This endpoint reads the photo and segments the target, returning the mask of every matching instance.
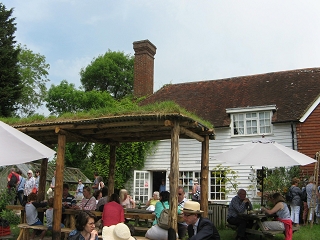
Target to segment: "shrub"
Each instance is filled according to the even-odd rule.
[[[1,190],[0,191],[0,197],[1,195],[0,202],[0,212],[6,209],[6,206],[12,204],[13,201],[16,195],[16,192],[15,191],[11,191],[9,195],[9,193],[7,189],[3,189]]]
[[[8,210],[2,210],[1,214],[0,212],[0,217],[2,217],[2,218],[7,220],[10,224],[17,225],[20,223],[20,216],[16,215],[14,211]]]

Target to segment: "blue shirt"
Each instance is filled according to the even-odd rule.
[[[17,191],[23,191],[24,189],[25,184],[26,180],[24,177],[20,176],[21,179],[19,185],[18,183]]]
[[[227,219],[229,219],[231,217],[238,217],[239,212],[240,213],[244,213],[245,212],[247,208],[245,207],[247,206],[245,202],[243,202],[237,194],[235,197],[233,197],[229,205]],[[252,205],[253,204],[249,203],[249,210],[252,210]]]

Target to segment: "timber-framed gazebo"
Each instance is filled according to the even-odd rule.
[[[87,119],[67,120],[59,118],[51,122],[45,121],[36,123],[20,124],[15,124],[12,126],[21,131],[48,146],[57,144],[56,177],[53,230],[52,239],[61,240],[60,226],[62,210],[62,198],[63,176],[65,149],[66,142],[88,142],[110,144],[110,157],[108,187],[110,196],[114,191],[114,182],[116,155],[116,147],[125,142],[138,142],[171,139],[171,158],[169,179],[170,187],[170,197],[171,227],[177,230],[177,193],[179,173],[179,138],[194,139],[202,143],[201,160],[201,207],[204,212],[204,216],[208,216],[208,182],[209,160],[209,140],[214,138],[214,130],[192,118],[180,113],[164,113],[158,114],[152,113],[144,114],[134,114],[111,116]],[[45,183],[41,181],[39,189],[39,198],[44,200]],[[44,174],[47,167],[47,161],[43,160],[40,171]],[[39,180],[47,179],[44,177]]]

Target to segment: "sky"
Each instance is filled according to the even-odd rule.
[[[266,1],[252,0],[106,0],[0,0],[5,5],[7,9],[14,8],[13,16],[17,22],[16,41],[26,46],[34,52],[44,55],[48,64],[50,64],[48,87],[59,84],[62,80],[66,80],[70,83],[74,83],[77,87],[81,85],[79,72],[95,58],[109,50],[116,51],[122,51],[126,54],[134,55],[133,42],[148,39],[158,48],[155,57],[154,84],[154,92],[166,84],[210,80],[304,68],[320,67],[320,13],[320,0],[314,0],[270,0]]]

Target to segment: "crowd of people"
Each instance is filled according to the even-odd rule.
[[[99,230],[96,225],[97,218],[91,211],[102,211],[101,224],[101,232],[105,239],[108,239],[121,229],[125,232],[128,232],[126,239],[130,240],[134,230],[125,218],[125,209],[137,207],[135,202],[126,189],[120,189],[119,194],[113,193],[108,199],[108,190],[98,173],[94,174],[95,181],[91,187],[83,185],[80,178],[74,195],[69,193],[69,184],[63,183],[62,205],[63,209],[74,209],[79,210],[76,221],[76,229],[70,233],[69,238],[76,239],[97,240]],[[198,200],[193,201],[186,198],[183,186],[179,186],[178,191],[178,210],[177,214],[182,214],[182,220],[179,220],[177,233],[172,229],[166,229],[159,227],[158,221],[163,210],[170,208],[169,199],[171,194],[162,187],[162,191],[155,191],[152,196],[146,204],[150,212],[154,212],[156,216],[151,228],[146,233],[147,238],[156,240],[184,238],[188,234],[190,240],[203,239],[221,239],[216,228],[210,220],[202,217],[200,207]],[[53,220],[53,208],[56,172],[55,171],[50,185],[52,195],[48,196],[48,201],[37,202],[37,195],[40,179],[40,171],[36,171],[36,175],[34,178],[32,170],[27,170],[27,178],[23,178],[21,172],[12,168],[8,178],[8,190],[11,191],[15,187],[17,194],[17,200],[25,207],[27,223],[30,225],[43,225],[44,221],[38,214],[37,208],[42,207],[47,207],[45,213],[48,230],[52,230]],[[66,215],[62,212],[61,223],[61,227],[65,226]],[[195,184],[195,193],[199,193],[200,189],[198,182],[194,180]],[[47,230],[41,232],[40,239],[43,239]],[[35,231],[31,234],[31,239],[34,239]],[[16,182],[12,185],[12,179]]]

